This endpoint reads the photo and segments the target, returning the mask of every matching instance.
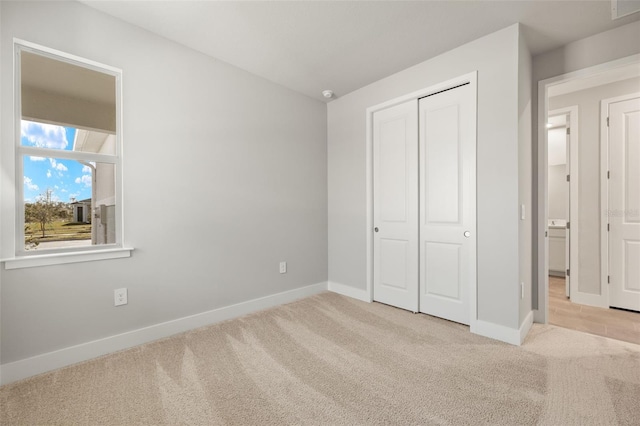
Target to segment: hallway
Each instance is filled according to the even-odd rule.
[[[576,304],[572,303],[565,295],[565,278],[549,276],[549,323],[558,326],[633,343],[640,344],[640,313],[614,309],[607,309]]]

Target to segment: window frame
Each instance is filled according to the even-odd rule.
[[[13,161],[15,176],[14,195],[13,199],[15,218],[13,258],[2,260],[8,269],[124,257],[130,257],[131,248],[124,248],[123,162],[122,135],[122,70],[117,68],[44,46],[14,38],[13,42],[14,74],[14,122]],[[22,97],[21,52],[30,53],[113,76],[115,80],[115,105],[116,111],[115,154],[91,153],[27,146],[21,145]],[[115,164],[115,243],[93,245],[82,247],[56,248],[34,251],[25,249],[25,227],[24,184],[24,158],[31,155],[59,159],[88,161]],[[50,124],[79,128],[75,125],[55,122]]]

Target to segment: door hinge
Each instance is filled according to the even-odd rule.
[[[607,179],[610,179],[610,171],[607,171]]]
[[[566,129],[566,134],[569,135],[570,135],[570,129],[568,126]]]
[[[570,269],[566,269],[566,276],[570,276]]]
[[[608,274],[607,279],[607,283],[610,284],[610,277]]]
[[[609,127],[609,117],[606,118],[607,127]]]
[[[566,175],[566,181],[569,182],[570,182],[570,175]]]
[[[570,222],[567,222],[566,225],[566,229],[570,229]]]
[[[610,225],[608,222],[607,227],[607,232],[611,231],[610,230]]]

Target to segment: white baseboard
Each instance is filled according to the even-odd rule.
[[[520,345],[523,343],[533,324],[534,316],[534,312],[530,311],[525,318],[519,329],[520,337]]]
[[[521,331],[518,329],[508,327],[480,320],[474,320],[470,326],[470,330],[472,333],[487,337],[517,346],[521,345],[520,337]]]
[[[328,281],[328,290],[339,294],[359,300],[366,302],[370,302],[372,301],[367,291],[363,289],[359,289],[339,283]]]
[[[111,353],[136,346],[190,330],[294,301],[298,299],[320,293],[327,290],[327,281],[260,298],[161,323],[135,330],[58,350],[5,364],[0,366],[0,372],[1,384],[7,384],[15,381]]]

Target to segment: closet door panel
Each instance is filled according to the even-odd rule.
[[[375,113],[373,119],[373,152],[374,228],[373,233],[374,251],[373,255],[374,263],[374,300],[391,305],[416,312],[418,308],[419,265],[418,258],[418,122],[417,99]]]
[[[470,288],[475,282],[476,209],[475,204],[475,156],[474,107],[470,84],[420,99],[419,106],[420,191],[420,240],[422,249],[420,255],[420,311],[429,314],[465,324],[470,323]]]

